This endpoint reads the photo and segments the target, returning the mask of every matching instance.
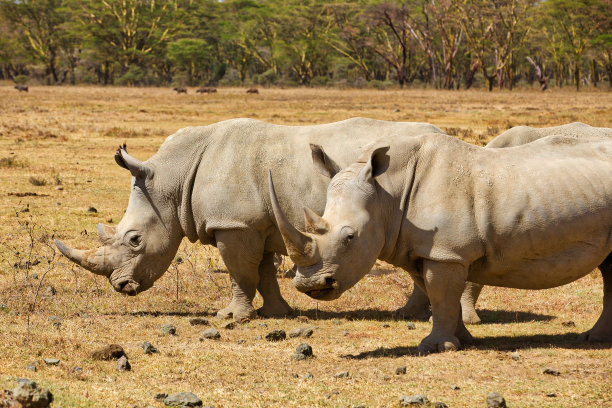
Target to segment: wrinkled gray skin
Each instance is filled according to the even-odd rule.
[[[540,128],[535,128],[527,126],[520,126],[514,127],[502,133],[485,146],[489,148],[507,148],[526,144],[550,135],[559,135],[574,138],[584,139],[602,137],[612,137],[612,129],[592,127],[579,121],[568,124],[554,127]],[[462,314],[463,322],[467,324],[478,324],[481,320],[476,311],[475,306],[482,289],[483,285],[467,281],[466,286],[461,298]],[[395,312],[401,316],[423,318],[428,317],[430,304],[428,297],[416,285],[405,306]]]
[[[554,136],[509,149],[493,149],[474,146],[448,136],[431,134],[410,139],[386,139],[390,145],[377,148],[337,174],[328,187],[326,207],[322,217],[310,213],[308,224],[318,226],[314,232],[301,232],[288,221],[275,201],[274,189],[270,178],[270,193],[277,222],[298,269],[294,282],[297,289],[317,299],[334,300],[360,280],[370,269],[377,258],[407,270],[432,302],[433,331],[418,345],[422,352],[450,350],[473,341],[461,319],[460,300],[466,280],[487,285],[527,289],[545,289],[565,284],[580,278],[599,266],[604,280],[603,312],[594,327],[580,336],[585,341],[612,341],[612,142],[607,138],[585,140]]]
[[[286,315],[291,309],[280,294],[273,261],[274,253],[286,253],[282,238],[275,224],[268,197],[265,174],[270,167],[278,176],[279,199],[284,203],[289,219],[296,225],[303,227],[302,206],[307,205],[321,212],[324,208],[326,189],[331,177],[340,169],[355,160],[362,149],[380,135],[395,137],[413,136],[427,132],[443,132],[435,126],[423,123],[391,122],[356,118],[330,124],[313,126],[281,126],[248,119],[235,119],[203,127],[186,128],[167,138],[156,154],[144,163],[132,157],[121,147],[114,159],[133,174],[132,189],[127,210],[117,229],[99,224],[98,231],[102,247],[86,251],[73,249],[56,240],[57,248],[71,260],[95,273],[108,277],[115,290],[130,295],[135,295],[150,288],[167,270],[183,238],[217,246],[230,274],[233,297],[230,305],[217,313],[221,317],[233,317],[237,320],[253,317],[256,313],[251,304],[257,289],[265,302],[259,313],[264,316]],[[321,145],[329,155],[324,154]]]

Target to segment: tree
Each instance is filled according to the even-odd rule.
[[[210,70],[212,59],[210,55],[210,47],[204,40],[198,39],[181,39],[168,44],[167,54],[169,59],[181,69],[185,70],[187,73],[189,85],[193,85],[202,79],[206,71]]]

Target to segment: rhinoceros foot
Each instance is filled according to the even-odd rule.
[[[454,336],[444,337],[439,335],[431,334],[422,340],[418,347],[419,352],[425,354],[454,350],[460,349],[461,344],[458,338]]]
[[[216,314],[217,318],[223,319],[227,319],[232,318],[237,321],[242,321],[255,318],[257,314],[254,308],[250,305],[243,305],[232,302],[230,305],[223,309],[219,310]]]
[[[612,329],[608,328],[606,331],[603,327],[601,328],[596,325],[596,326],[589,330],[580,334],[578,340],[582,342],[596,343],[605,342],[612,343]]]
[[[258,315],[262,317],[281,317],[288,316],[292,315],[293,311],[284,299],[282,298],[271,304],[269,300],[264,300],[264,305],[257,310]]]
[[[462,309],[462,319],[464,323],[469,324],[477,324],[481,323],[481,320],[476,311],[472,308],[471,310]]]

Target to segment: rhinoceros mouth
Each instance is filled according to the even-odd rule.
[[[305,294],[312,298],[317,299],[324,299],[328,297],[335,289],[336,288],[330,287],[328,288],[327,288],[312,290],[305,292]]]
[[[140,285],[133,280],[129,279],[130,280],[124,280],[112,285],[117,292],[120,292],[129,296],[133,296],[137,295],[140,291]]]

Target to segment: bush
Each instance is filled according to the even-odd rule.
[[[132,86],[141,83],[145,75],[143,69],[135,65],[129,67],[128,71],[116,80],[117,85],[125,85]]]
[[[17,84],[18,84],[22,85],[27,83],[31,80],[30,79],[27,75],[16,75],[13,80]]]

